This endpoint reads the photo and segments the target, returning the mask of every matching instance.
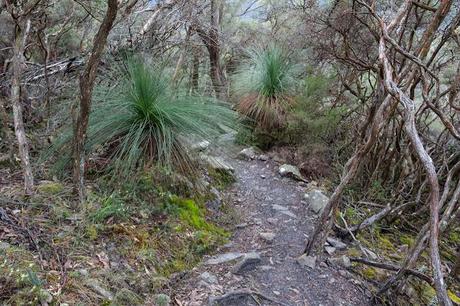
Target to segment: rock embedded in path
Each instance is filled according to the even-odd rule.
[[[306,181],[301,174],[298,168],[295,166],[287,164],[284,164],[279,167],[279,174],[283,177],[289,177],[297,180],[306,182]]]
[[[336,238],[331,237],[327,237],[327,243],[328,243],[333,247],[339,250],[343,250],[347,248],[347,245],[340,240]]]
[[[254,147],[250,147],[244,149],[238,153],[237,157],[242,160],[252,160],[256,159],[257,155],[256,150]]]
[[[275,204],[271,206],[273,207],[272,208],[277,211],[281,213],[291,217],[296,218],[296,215],[290,211],[287,207],[276,204]]]
[[[235,274],[243,274],[256,268],[256,267],[261,261],[261,255],[255,252],[251,252],[244,255],[240,262],[239,262],[233,267],[232,272]]]
[[[232,261],[237,259],[245,255],[244,253],[232,252],[228,253],[221,254],[209,259],[205,262],[205,264],[210,265],[216,265]]]
[[[263,232],[259,234],[260,238],[266,242],[271,243],[273,242],[276,236],[274,233],[270,232]]]
[[[313,269],[316,267],[316,260],[317,260],[316,256],[309,256],[306,254],[304,254],[298,258],[296,260],[299,265],[303,267],[307,267]]]
[[[204,273],[200,274],[200,279],[209,284],[218,284],[218,280],[216,276],[214,274],[207,272],[202,272]]]
[[[323,211],[327,204],[329,200],[330,199],[319,190],[312,190],[304,195],[304,198],[307,202],[309,206],[309,210],[310,208],[315,214],[319,214]]]

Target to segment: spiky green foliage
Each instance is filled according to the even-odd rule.
[[[241,113],[254,120],[257,126],[269,130],[282,127],[285,123],[285,117],[287,109],[291,105],[298,83],[297,78],[300,72],[299,66],[290,61],[285,51],[275,46],[271,46],[265,49],[256,48],[249,51],[248,58],[239,68],[233,79],[233,91],[239,102],[238,108]]]
[[[224,128],[234,127],[238,115],[226,105],[212,98],[188,95],[180,90],[172,90],[167,79],[162,76],[162,69],[139,60],[129,60],[123,72],[123,79],[113,88],[102,86],[95,92],[95,103],[90,118],[86,148],[87,152],[91,153],[97,150],[104,152],[110,167],[121,175],[130,175],[135,168],[156,164],[184,171],[193,169],[190,163],[190,157],[186,142],[191,137],[202,139],[210,139],[222,133]],[[71,137],[64,135],[54,144],[53,151],[69,148]]]

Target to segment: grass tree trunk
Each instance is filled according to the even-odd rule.
[[[107,0],[107,11],[93,42],[93,47],[84,71],[80,76],[80,101],[79,110],[75,124],[73,149],[74,159],[74,168],[73,166],[74,181],[81,202],[85,200],[86,194],[84,178],[85,174],[85,152],[84,148],[86,139],[90,112],[91,110],[92,94],[97,71],[103,51],[107,42],[107,38],[111,30],[117,14],[118,4],[118,0]]]
[[[23,115],[21,101],[21,83],[24,61],[24,57],[23,55],[27,38],[29,33],[31,24],[30,19],[27,19],[24,23],[23,28],[19,30],[23,33],[18,33],[14,44],[13,67],[13,73],[11,89],[11,100],[13,111],[14,127],[19,149],[19,157],[20,157],[23,170],[25,194],[31,194],[33,190],[33,174],[30,159],[28,142],[26,136],[23,119]]]

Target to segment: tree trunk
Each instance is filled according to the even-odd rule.
[[[74,176],[74,181],[79,196],[80,202],[84,201],[86,197],[86,193],[84,180],[85,170],[85,150],[84,150],[91,107],[92,93],[99,63],[104,49],[107,42],[107,38],[111,30],[117,14],[118,6],[118,0],[108,0],[106,14],[94,39],[92,51],[84,71],[80,76],[80,107],[74,130],[74,142],[73,146],[74,162],[74,166],[73,170]]]
[[[18,143],[20,157],[23,170],[25,194],[31,194],[33,191],[33,175],[29,153],[29,148],[26,136],[23,119],[23,112],[21,102],[21,88],[20,90],[24,61],[24,57],[23,55],[26,42],[30,29],[31,23],[30,19],[27,19],[22,30],[22,35],[17,35],[14,45],[13,66],[13,73],[11,89],[11,100],[13,111],[15,133]]]
[[[211,0],[210,8],[211,12],[210,21],[210,28],[209,33],[206,33],[201,27],[197,26],[196,29],[197,32],[200,37],[208,50],[210,63],[210,76],[213,87],[217,97],[222,98],[224,84],[221,65],[220,64],[220,47],[219,43],[218,16],[218,9],[217,11],[215,0]]]

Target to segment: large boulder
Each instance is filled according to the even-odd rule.
[[[304,195],[304,198],[309,206],[310,209],[316,214],[321,214],[324,209],[326,206],[329,200],[330,199],[319,190],[312,190]]]

